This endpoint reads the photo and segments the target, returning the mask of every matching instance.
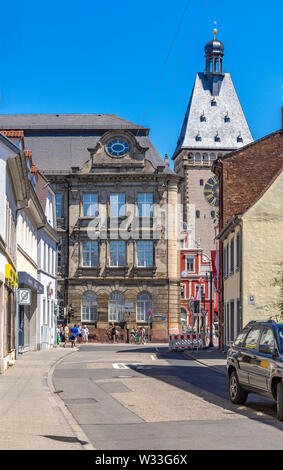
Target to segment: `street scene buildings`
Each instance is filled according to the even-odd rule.
[[[259,425],[273,428],[266,441],[270,447],[282,448],[281,424],[273,426],[274,417],[283,420],[283,374],[273,382],[265,370],[280,372],[283,353],[283,144],[283,115],[280,129],[254,140],[230,74],[225,71],[224,44],[214,35],[204,46],[203,71],[197,73],[180,131],[172,155],[160,154],[153,144],[152,129],[127,120],[124,115],[89,113],[0,113],[0,398],[0,415],[11,436],[15,431],[15,414],[20,416],[21,426],[29,437],[28,445],[19,430],[19,448],[48,448],[45,439],[53,449],[131,448],[168,449],[173,435],[173,449],[186,448],[189,432],[191,448],[220,448],[220,442],[230,449],[237,448],[237,437],[243,448],[261,448]],[[243,391],[234,369],[226,367],[227,352],[236,344],[260,353],[262,396],[248,411],[245,405],[248,395],[251,403],[255,389]],[[247,326],[259,322],[257,342],[245,344]],[[260,342],[261,335],[277,324],[279,337],[272,336],[269,344]],[[31,418],[23,418],[21,408],[35,397]],[[38,428],[29,435],[29,423],[38,422]],[[12,394],[15,409],[4,401]],[[258,366],[254,355],[248,366]],[[271,395],[277,404],[268,405]],[[7,378],[2,393],[1,380]],[[270,366],[268,361],[276,361],[276,367]],[[247,372],[245,384],[251,385]],[[36,416],[42,413],[40,424]]]

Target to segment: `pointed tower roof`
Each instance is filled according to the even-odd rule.
[[[222,68],[224,49],[224,45],[219,41],[214,38],[213,40],[208,42],[205,47],[206,68],[204,73],[197,73],[195,82],[175,152],[173,158],[173,160],[182,149],[234,150],[253,141],[253,139],[250,131],[237,94],[229,73],[223,73]]]

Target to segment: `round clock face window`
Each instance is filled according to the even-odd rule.
[[[214,176],[207,181],[204,187],[204,195],[210,205],[215,206],[215,207],[219,205],[219,185],[218,180],[216,176]]]
[[[108,151],[110,155],[114,156],[119,157],[123,156],[127,154],[129,150],[129,146],[127,142],[123,140],[119,139],[115,139],[108,143],[107,148]]]

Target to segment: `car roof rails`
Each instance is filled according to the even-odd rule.
[[[276,324],[276,321],[275,321],[271,319],[256,319],[258,320],[253,320],[249,322],[246,326],[253,324],[260,323],[269,323]]]

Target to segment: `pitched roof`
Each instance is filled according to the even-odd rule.
[[[0,114],[0,129],[20,129],[25,131],[49,129],[59,130],[70,129],[76,130],[77,129],[100,129],[130,129],[135,130],[140,129],[144,131],[149,129],[133,123],[113,114],[5,114]]]
[[[180,150],[185,148],[192,149],[199,149],[230,150],[236,149],[253,141],[253,139],[230,75],[228,73],[216,77],[208,76],[204,73],[198,73],[195,82],[173,159]],[[219,140],[215,139],[218,134]]]
[[[111,130],[127,130],[133,133],[136,139],[141,146],[147,149],[145,157],[152,165],[155,169],[158,167],[164,167],[164,173],[173,175],[174,173],[166,164],[157,151],[148,136],[149,129],[137,125],[123,119],[113,114],[63,114],[59,115],[51,114],[24,114],[22,115],[0,115],[0,130],[2,126],[9,129],[15,129],[20,128],[24,130],[25,142],[26,147],[31,149],[35,163],[37,164],[41,171],[54,174],[58,173],[69,173],[72,167],[80,167],[89,160],[90,156],[87,148],[94,148],[100,139],[104,132]]]
[[[37,195],[44,212],[45,212],[46,206],[46,200],[48,192],[48,183],[47,179],[37,170],[37,176],[36,193]]]

